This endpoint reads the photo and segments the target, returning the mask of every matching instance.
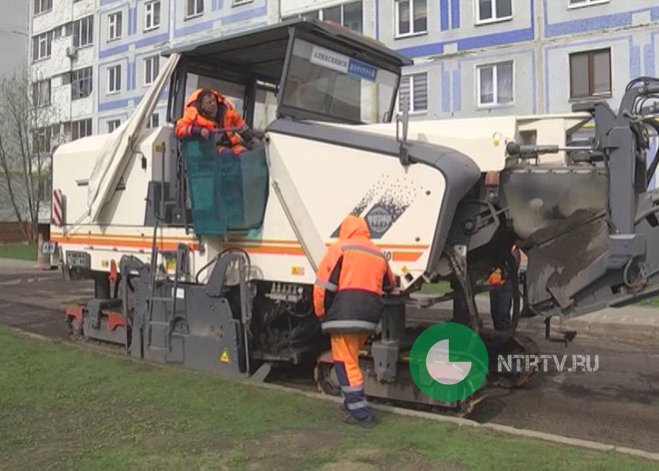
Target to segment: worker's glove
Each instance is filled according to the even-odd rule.
[[[238,132],[238,133],[241,137],[245,143],[248,143],[254,139],[255,137],[254,133],[251,128],[250,128],[246,125],[244,125]]]
[[[491,273],[488,278],[488,285],[493,286],[499,286],[503,285],[503,280],[502,273],[501,269],[496,269],[491,272]]]
[[[245,146],[250,150],[251,150],[259,146],[261,143],[258,139],[254,138],[252,138],[249,142],[245,143]]]

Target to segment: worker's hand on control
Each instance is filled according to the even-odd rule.
[[[208,138],[210,134],[209,130],[206,128],[202,128],[200,132],[201,137],[204,139],[208,139]]]

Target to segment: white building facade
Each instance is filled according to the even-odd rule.
[[[368,35],[415,59],[415,65],[404,71],[401,93],[415,120],[492,115],[562,113],[570,111],[573,102],[586,99],[606,99],[616,108],[630,78],[658,74],[659,3],[641,0],[393,0],[31,0],[30,54],[32,75],[38,82],[35,92],[52,111],[47,125],[67,139],[111,131],[126,120],[163,64],[159,53],[166,48],[195,40],[255,28],[297,15],[335,22]],[[151,126],[164,124],[167,90],[151,119]]]

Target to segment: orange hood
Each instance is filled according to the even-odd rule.
[[[339,240],[343,241],[358,238],[365,238],[370,239],[370,233],[366,222],[363,218],[349,214],[343,222],[339,234]]]
[[[188,97],[186,101],[186,107],[196,106],[199,98],[204,89],[200,88],[191,93]],[[235,109],[234,104],[228,99],[216,91],[214,90],[209,90],[215,97],[219,104],[224,104],[230,108]]]

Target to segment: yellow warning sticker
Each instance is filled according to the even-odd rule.
[[[295,276],[304,276],[305,272],[305,268],[302,266],[291,266],[291,274]]]
[[[230,360],[229,355],[226,349],[222,352],[222,353],[219,358],[220,361],[226,363],[230,363]]]

